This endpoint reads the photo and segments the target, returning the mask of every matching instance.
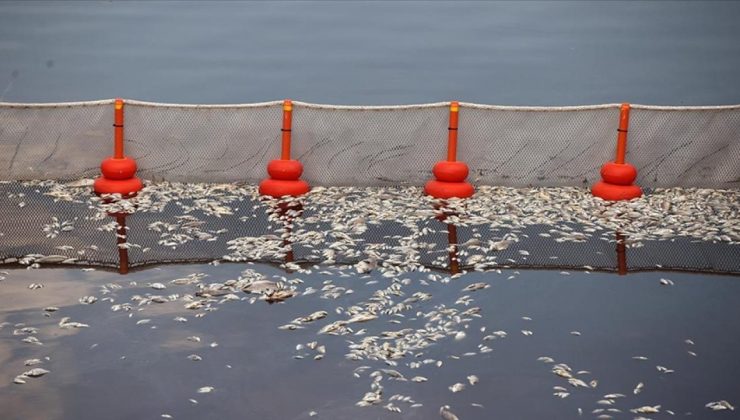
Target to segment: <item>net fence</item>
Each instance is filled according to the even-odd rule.
[[[619,104],[572,107],[508,107],[461,103],[458,158],[470,166],[472,184],[523,187],[556,186],[587,186],[599,180],[599,168],[614,156]],[[401,106],[334,106],[294,102],[292,148],[294,157],[304,163],[304,180],[318,186],[360,186],[421,185],[430,178],[433,163],[445,158],[449,103]],[[281,101],[236,105],[184,105],[125,101],[125,153],[137,160],[141,178],[179,182],[236,182],[257,183],[266,176],[266,164],[280,155]],[[632,105],[627,160],[638,168],[638,184],[644,187],[676,187],[737,188],[740,184],[740,106],[704,107],[660,107]],[[112,153],[112,100],[62,104],[20,104],[0,103],[0,180],[56,179],[65,180],[97,176],[100,161]]]
[[[510,107],[461,103],[457,157],[470,166],[469,180],[479,189],[474,198],[453,204],[433,201],[417,188],[430,179],[434,163],[446,157],[449,103],[400,106],[335,106],[293,102],[292,156],[304,164],[303,178],[315,188],[300,201],[300,211],[281,212],[258,196],[255,184],[266,177],[266,164],[280,155],[282,101],[236,105],[181,105],[126,101],[124,134],[126,154],[137,160],[139,176],[152,182],[124,208],[125,220],[91,193],[91,178],[98,177],[100,162],[112,153],[113,100],[63,104],[0,104],[0,263],[30,266],[63,263],[118,267],[124,250],[130,267],[169,262],[222,261],[256,261],[353,264],[358,272],[380,266],[390,270],[438,268],[447,270],[521,267],[623,271],[667,269],[739,274],[740,270],[740,106],[708,107],[661,107],[632,105],[627,160],[638,168],[638,183],[650,194],[628,203],[607,203],[592,197],[586,188],[598,180],[601,165],[614,157],[620,104],[573,107]]]

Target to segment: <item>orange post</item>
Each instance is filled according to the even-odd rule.
[[[591,190],[593,195],[602,199],[611,201],[628,200],[639,197],[643,194],[640,187],[633,184],[637,176],[637,169],[632,165],[626,162],[627,136],[629,124],[630,104],[624,102],[620,108],[619,126],[618,130],[617,141],[616,156],[614,161],[605,163],[600,170],[602,181],[594,184]]]
[[[124,107],[124,103],[122,99],[116,98],[114,105],[114,158],[118,159],[122,159],[124,156],[123,141]]]
[[[112,194],[116,193],[126,197],[134,195],[144,187],[141,180],[135,176],[137,168],[136,162],[131,158],[124,155],[124,101],[117,97],[114,102],[114,154],[101,162],[101,170],[102,176],[95,181],[94,186],[94,190],[96,194]]]
[[[448,137],[448,155],[447,160],[451,162],[455,162],[457,154],[457,137],[458,129],[459,107],[459,102],[453,101],[450,106],[449,118]]]
[[[618,132],[617,147],[615,163],[620,164],[625,164],[625,159],[627,143],[627,134],[629,125],[630,105],[631,104],[625,103],[621,105],[620,114],[620,118]]]
[[[474,189],[472,185],[466,181],[469,171],[468,166],[463,162],[457,161],[458,126],[459,110],[459,102],[453,100],[450,104],[449,113],[447,155],[447,160],[437,162],[433,168],[434,179],[427,182],[424,189],[425,193],[439,199],[458,198],[468,198],[474,194]]]
[[[269,178],[263,180],[259,186],[259,191],[261,195],[266,195],[274,197],[291,196],[298,196],[307,193],[310,189],[309,185],[304,180],[299,179],[303,171],[303,166],[299,161],[290,159],[291,149],[292,109],[292,101],[286,98],[283,103],[281,158],[269,162],[267,168]]]
[[[292,101],[289,99],[285,99],[283,105],[283,110],[282,137],[282,143],[281,160],[290,160],[291,137],[292,115]]]

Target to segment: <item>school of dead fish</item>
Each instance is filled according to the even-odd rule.
[[[483,186],[472,200],[440,203],[421,195],[417,188],[315,188],[302,200],[300,211],[290,199],[282,212],[273,199],[252,206],[252,210],[265,207],[272,232],[257,236],[245,236],[226,240],[230,252],[221,259],[225,261],[282,261],[291,247],[301,246],[307,255],[302,259],[321,264],[308,268],[303,264],[284,262],[283,267],[292,273],[310,273],[316,269],[321,275],[365,279],[365,286],[380,285],[367,300],[337,307],[335,313],[316,311],[294,319],[278,327],[284,331],[313,328],[319,338],[326,335],[344,336],[347,344],[345,359],[364,364],[353,370],[353,377],[369,379],[369,389],[355,404],[360,407],[377,406],[396,413],[423,405],[407,394],[385,395],[389,381],[418,383],[427,382],[428,377],[412,373],[417,369],[442,368],[444,360],[426,357],[428,347],[450,341],[468,340],[470,321],[483,316],[473,296],[491,286],[485,282],[472,283],[459,290],[461,294],[453,305],[438,303],[425,313],[418,309],[422,302],[433,301],[431,294],[423,292],[408,293],[403,289],[412,282],[403,274],[414,270],[427,273],[421,284],[450,283],[462,276],[433,273],[421,260],[421,253],[439,254],[432,265],[446,267],[450,246],[439,247],[429,236],[448,230],[446,224],[429,222],[436,217],[459,226],[472,227],[472,237],[453,247],[466,270],[494,270],[518,263],[516,259],[498,260],[498,253],[513,248],[522,260],[537,252],[517,248],[526,226],[547,224],[551,229],[539,237],[557,242],[583,242],[596,237],[611,241],[615,230],[629,238],[629,246],[640,247],[646,241],[681,237],[736,246],[740,243],[740,224],[738,214],[740,193],[732,190],[666,189],[629,202],[609,203],[594,198],[584,190],[573,188],[519,189]],[[64,219],[54,216],[39,229],[49,239],[61,240],[85,223],[95,222],[100,232],[118,232],[119,225],[106,217],[110,213],[162,213],[166,206],[178,206],[183,214],[172,219],[149,223],[147,231],[158,236],[158,244],[146,247],[127,240],[122,246],[131,251],[150,252],[155,245],[172,249],[191,242],[221,241],[229,230],[208,228],[208,217],[221,218],[239,213],[238,207],[257,202],[256,188],[229,184],[188,184],[166,183],[150,185],[134,199],[105,202],[89,194],[84,182],[68,185],[49,180],[21,183],[57,200],[83,204],[96,212],[91,217]],[[99,296],[81,296],[78,303],[89,306],[101,300],[110,304],[112,312],[129,312],[149,305],[179,302],[198,317],[229,301],[280,303],[297,296],[317,295],[320,299],[345,300],[354,292],[327,279],[321,284],[306,285],[298,278],[270,279],[252,269],[245,269],[237,279],[211,283],[203,273],[145,286],[159,294],[134,295],[130,302],[114,303],[115,284],[102,285]],[[552,365],[551,372],[565,382],[554,387],[554,396],[563,400],[581,389],[594,391],[600,383],[590,371],[574,369],[545,355],[537,360]],[[54,248],[59,254],[32,254],[4,260],[37,268],[44,264],[79,264],[100,250],[96,245],[74,246],[63,244]],[[600,419],[612,418],[625,411],[635,414],[673,413],[659,404],[619,408],[619,402],[643,391],[642,381],[633,390],[602,395],[591,413]],[[489,331],[481,327],[482,338],[475,350],[447,358],[473,357],[492,352],[491,342],[508,338],[508,331]],[[318,341],[297,344],[294,358],[320,361],[327,353],[327,347]],[[382,243],[372,243],[362,234],[384,223],[397,223],[400,234],[384,237]],[[43,346],[35,328],[16,324],[14,335],[24,335],[23,343]],[[446,387],[455,394],[480,383],[479,377],[471,373]],[[373,335],[362,325],[383,319],[398,327]],[[18,374],[13,381],[17,384],[51,373],[41,367]],[[57,326],[63,329],[90,328],[88,324],[62,317]],[[727,400],[706,403],[710,411],[735,410]],[[438,411],[442,419],[459,419],[450,406],[444,404]],[[190,293],[163,294],[171,287],[189,287]],[[22,208],[30,208],[28,193],[11,197],[22,201]],[[502,235],[484,240],[480,226]],[[367,274],[376,270],[388,284],[380,284]],[[206,384],[195,392],[206,395],[216,389]],[[657,365],[658,374],[673,374],[673,369]],[[414,327],[402,327],[406,320],[422,322]],[[135,324],[145,326],[152,320],[140,317]],[[660,279],[660,285],[674,286],[672,279]],[[45,316],[50,316],[60,308],[46,307]],[[191,354],[187,359],[201,362],[203,356]],[[26,366],[44,363],[39,359],[29,359]],[[523,336],[533,336],[533,330],[521,329]],[[35,290],[44,286],[33,282],[28,289]],[[192,335],[186,339],[199,344],[200,338]],[[177,316],[174,321],[186,323],[187,317]],[[241,221],[248,224],[251,218],[243,215]]]

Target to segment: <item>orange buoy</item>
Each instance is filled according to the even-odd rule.
[[[626,103],[621,105],[620,114],[620,121],[618,131],[616,156],[615,161],[605,163],[602,167],[600,172],[602,177],[601,181],[592,186],[591,191],[594,196],[607,200],[612,201],[628,200],[642,196],[642,191],[640,187],[633,184],[637,176],[637,169],[632,165],[625,162],[627,143],[627,136],[629,121],[630,105]]]
[[[94,190],[96,194],[120,194],[124,197],[130,197],[134,195],[143,188],[143,184],[141,180],[135,176],[137,168],[136,162],[131,158],[124,155],[123,133],[124,121],[124,101],[117,98],[114,103],[114,155],[105,159],[101,164],[101,170],[102,176],[96,179],[94,183]]]
[[[424,189],[425,193],[434,197],[442,199],[455,198],[466,198],[471,197],[474,193],[473,185],[465,181],[469,172],[468,166],[463,162],[456,161],[459,106],[458,101],[453,101],[450,105],[448,136],[448,153],[447,160],[438,162],[434,165],[433,172],[435,179],[427,182]]]
[[[269,178],[263,180],[259,186],[259,191],[261,195],[266,195],[274,197],[291,196],[298,196],[307,193],[310,189],[309,183],[299,179],[303,171],[303,166],[299,161],[290,159],[292,115],[292,104],[291,100],[285,99],[283,105],[282,143],[281,154],[281,159],[277,160],[273,160],[268,163],[267,170]]]

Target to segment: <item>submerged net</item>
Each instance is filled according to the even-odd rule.
[[[473,184],[522,187],[553,186],[587,186],[599,180],[600,165],[613,158],[619,111],[618,104],[577,107],[506,107],[461,103],[458,157],[469,165]],[[292,156],[304,163],[304,179],[314,186],[419,186],[429,179],[434,162],[445,158],[449,103],[376,107],[331,106],[294,102]],[[181,105],[126,101],[125,152],[138,161],[140,176],[147,179],[180,182],[257,182],[266,176],[266,163],[280,155],[281,102],[235,105]],[[627,161],[638,167],[638,184],[644,187],[678,187],[733,188],[740,186],[740,140],[740,106],[706,107],[657,107],[632,105]],[[56,179],[67,180],[98,175],[99,162],[112,153],[112,101],[59,104],[0,104],[0,180]]]
[[[493,270],[505,267],[526,267],[616,271],[667,269],[740,274],[740,193],[736,190],[677,189],[656,190],[645,197],[630,202],[612,203],[593,198],[586,190],[578,188],[517,189],[502,187],[484,187],[470,200],[443,203],[424,196],[418,187],[356,188],[316,188],[305,197],[280,206],[276,201],[260,199],[255,187],[226,184],[179,184],[161,183],[148,186],[136,198],[106,204],[91,193],[89,188],[49,181],[0,183],[4,213],[0,223],[0,262],[31,266],[64,263],[118,267],[121,249],[125,250],[131,267],[166,262],[239,261],[263,261],[279,263],[353,264],[360,273],[381,266],[396,272],[434,268],[446,270]],[[124,236],[120,232],[116,215],[126,214]]]

